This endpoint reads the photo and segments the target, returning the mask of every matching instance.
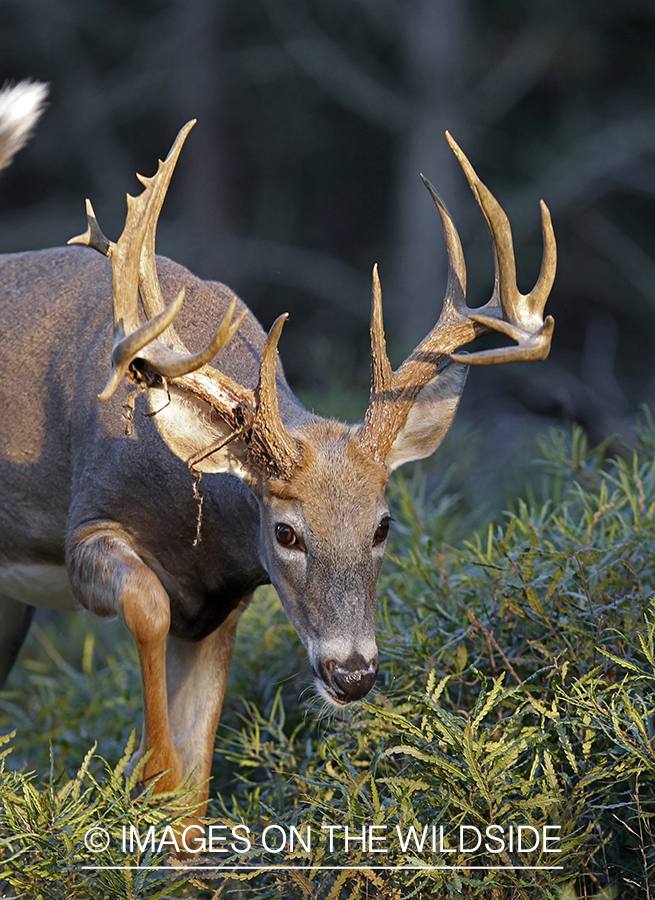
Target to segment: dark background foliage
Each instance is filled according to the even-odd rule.
[[[91,197],[105,232],[116,238],[123,224],[125,192],[139,189],[133,172],[151,173],[183,122],[195,115],[200,120],[183,154],[161,225],[158,248],[202,276],[226,281],[246,299],[266,327],[284,309],[292,313],[281,352],[292,384],[317,411],[357,420],[363,413],[368,380],[369,275],[373,262],[380,262],[393,363],[398,364],[436,319],[444,284],[445,263],[438,217],[418,175],[422,170],[444,195],[462,234],[470,272],[470,303],[485,302],[493,283],[490,246],[483,220],[442,135],[449,127],[508,212],[515,228],[520,287],[528,291],[538,272],[541,252],[537,201],[543,196],[552,209],[560,250],[559,274],[549,308],[557,323],[552,355],[546,363],[474,370],[465,395],[458,440],[468,439],[466,420],[476,421],[498,469],[534,430],[532,416],[580,421],[595,440],[627,428],[638,402],[649,402],[654,391],[655,248],[655,6],[648,0],[404,0],[30,0],[0,0],[0,79],[37,78],[51,83],[50,106],[34,140],[0,181],[0,250],[11,251],[63,243],[84,228],[83,198]]]
[[[521,458],[533,454],[532,435],[548,421],[581,422],[595,442],[618,430],[629,443],[636,406],[654,399],[653,354],[655,303],[655,4],[645,0],[246,0],[0,0],[0,81],[32,77],[51,83],[50,105],[33,141],[0,180],[0,251],[13,251],[61,244],[84,229],[84,196],[92,198],[104,231],[116,239],[124,222],[124,193],[139,190],[134,171],[151,174],[185,120],[199,118],[182,156],[160,227],[159,249],[204,277],[224,280],[240,293],[267,327],[285,309],[293,314],[282,341],[282,354],[292,386],[320,412],[356,419],[364,413],[368,380],[368,319],[371,266],[380,262],[392,361],[398,364],[435,321],[445,281],[445,263],[438,218],[417,174],[422,171],[443,194],[460,229],[469,267],[472,306],[485,301],[492,287],[492,255],[483,220],[442,135],[449,128],[508,212],[514,227],[521,289],[528,290],[537,276],[541,252],[537,201],[543,196],[553,213],[560,251],[559,274],[549,307],[557,322],[552,355],[546,363],[473,370],[457,422],[435,465],[441,475],[457,454],[456,489],[468,492],[468,510],[504,483],[507,494]],[[20,669],[38,681],[39,691],[14,681],[14,693],[29,699],[24,717],[35,726],[22,745],[44,746],[44,737],[86,751],[94,735],[98,704],[106,702],[92,682],[94,640],[83,640],[82,675],[73,679],[73,688],[88,691],[86,702],[70,702],[86,725],[61,715],[59,683],[38,659]],[[253,682],[251,652],[267,672],[249,688],[264,707],[284,674],[270,669],[294,656],[274,653],[292,626],[260,613],[264,642],[247,637],[240,648],[224,724],[234,724],[240,705],[240,684]],[[108,656],[111,733],[103,735],[102,752],[115,761],[137,716],[138,691],[122,686],[122,672],[134,678],[133,658],[119,665]],[[463,516],[448,492],[437,507],[439,544],[468,535],[479,519]],[[449,667],[466,663],[469,620],[459,611],[456,626],[466,632]],[[68,664],[38,629],[36,636],[59,670]],[[15,696],[9,696],[7,729],[22,721]],[[302,677],[301,649],[292,661],[294,699]],[[420,508],[413,527],[419,535],[431,530]],[[527,616],[541,616],[521,595],[519,605]],[[261,656],[262,643],[276,661]]]

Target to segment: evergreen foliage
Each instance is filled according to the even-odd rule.
[[[323,869],[217,872],[141,872],[81,870],[83,865],[166,864],[171,846],[125,855],[115,840],[107,853],[89,854],[82,839],[87,828],[98,823],[117,836],[123,824],[163,825],[184,814],[183,799],[153,800],[153,787],[135,800],[122,774],[127,757],[113,770],[89,751],[88,729],[93,729],[106,757],[125,739],[139,687],[133,660],[94,665],[88,637],[80,669],[29,658],[2,699],[2,729],[17,728],[13,754],[5,750],[0,797],[0,879],[6,896],[43,897],[306,897],[322,900],[417,897],[578,900],[641,900],[655,896],[655,624],[653,544],[655,525],[655,429],[649,420],[639,431],[638,450],[606,466],[603,446],[590,451],[581,430],[557,431],[541,442],[543,481],[498,524],[478,529],[462,547],[449,547],[442,539],[456,526],[457,504],[417,497],[409,482],[395,482],[396,544],[381,580],[381,682],[370,700],[337,717],[316,707],[300,718],[296,683],[282,681],[289,656],[303,653],[270,592],[246,616],[217,755],[219,796],[210,812],[226,828],[247,823],[253,834],[251,850],[205,855],[195,862],[216,866],[265,864],[327,867]],[[260,833],[271,824],[312,837],[311,848],[264,852]],[[34,738],[45,731],[53,745],[50,764]],[[9,768],[14,757],[18,765],[51,773],[45,780]],[[547,825],[549,847],[529,848]],[[72,758],[85,758],[78,774],[64,772]],[[362,826],[379,841],[362,848]],[[523,852],[516,845],[517,825],[523,825]],[[335,826],[331,852],[326,825]],[[484,837],[477,851],[475,827]],[[343,847],[346,825],[351,845]],[[282,830],[270,839],[278,847]],[[459,826],[466,826],[461,848]]]

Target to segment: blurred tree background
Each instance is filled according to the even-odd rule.
[[[552,354],[546,363],[473,369],[446,459],[464,451],[483,461],[467,477],[471,489],[510,468],[544,420],[580,421],[596,441],[616,431],[628,438],[637,404],[653,400],[655,318],[655,4],[647,0],[207,0],[0,0],[0,80],[41,79],[51,84],[50,105],[34,140],[0,180],[0,250],[12,251],[60,244],[84,229],[83,197],[91,197],[105,233],[116,239],[124,223],[124,194],[138,191],[134,171],[150,174],[188,117],[200,120],[184,151],[160,225],[158,249],[203,277],[225,281],[242,296],[267,328],[284,309],[292,314],[281,343],[290,384],[318,412],[355,420],[364,414],[369,375],[368,326],[371,266],[380,262],[392,362],[397,365],[435,322],[445,284],[445,257],[438,216],[418,176],[423,172],[443,195],[460,230],[469,268],[471,306],[487,301],[493,282],[491,249],[484,222],[442,135],[448,127],[509,214],[514,229],[521,290],[529,290],[538,273],[541,253],[538,202],[543,196],[552,210],[560,252],[559,272],[549,309],[557,321]]]

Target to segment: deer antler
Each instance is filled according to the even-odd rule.
[[[86,200],[87,232],[68,241],[90,246],[112,260],[114,341],[111,357],[112,369],[108,382],[99,399],[104,401],[112,396],[124,375],[140,381],[144,375],[133,366],[136,360],[142,360],[154,374],[173,381],[207,402],[225,419],[235,433],[250,429],[254,455],[259,462],[281,474],[291,471],[300,459],[300,447],[285,429],[279,413],[275,372],[277,346],[286,315],[279,318],[273,326],[263,346],[258,388],[254,392],[240,385],[207,364],[232,338],[247,314],[246,309],[235,320],[236,298],[231,303],[213,338],[204,349],[196,353],[190,353],[173,327],[173,322],[180,310],[184,299],[184,289],[168,306],[164,301],[156,269],[155,248],[157,222],[175,166],[185,140],[196,120],[191,120],[180,131],[167,157],[152,177],[137,175],[145,190],[137,197],[127,196],[128,211],[124,231],[116,244],[103,235],[90,202]],[[140,325],[138,306],[139,294],[148,320]]]
[[[360,445],[376,459],[383,461],[399,433],[420,390],[451,360],[465,364],[484,365],[513,361],[546,359],[555,322],[551,316],[543,320],[543,310],[554,281],[556,266],[556,244],[549,211],[542,200],[541,210],[544,247],[541,271],[535,287],[527,296],[519,292],[516,283],[516,269],[511,229],[508,218],[492,194],[480,180],[467,158],[447,131],[446,137],[462,168],[486,219],[493,245],[496,287],[486,306],[473,310],[466,306],[466,268],[460,238],[445,205],[432,185],[422,176],[441,216],[449,261],[448,281],[442,312],[436,325],[394,373],[387,356],[383,322],[381,291],[377,265],[373,272],[371,332],[372,374],[370,403],[359,436]],[[458,354],[454,351],[478,337],[494,331],[501,332],[516,340],[517,345],[472,353]]]
[[[112,396],[121,380],[137,357],[146,361],[157,374],[167,378],[175,378],[196,370],[210,360],[233,336],[246,313],[232,323],[236,303],[232,304],[212,340],[205,348],[197,353],[188,352],[171,325],[180,310],[184,297],[184,289],[168,307],[164,304],[156,272],[154,251],[157,220],[182,146],[196,120],[192,120],[181,129],[165,161],[160,163],[156,175],[151,178],[137,176],[146,189],[137,197],[127,196],[128,213],[123,233],[116,244],[108,240],[99,228],[91,203],[87,200],[87,233],[70,239],[69,244],[80,243],[90,246],[112,259],[114,327],[114,345],[112,353],[112,370],[108,383],[98,398],[104,401]],[[148,318],[144,325],[139,324],[138,300],[140,292]],[[164,332],[177,349],[172,350],[157,340]]]

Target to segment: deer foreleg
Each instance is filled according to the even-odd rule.
[[[145,784],[161,773],[157,785],[157,791],[173,790],[182,780],[182,762],[170,734],[166,677],[166,639],[170,626],[170,603],[168,595],[156,575],[140,558],[118,532],[95,531],[74,541],[69,558],[69,573],[76,597],[87,609],[101,616],[121,615],[136,642],[141,666],[144,708],[144,730],[142,750],[154,749],[141,775]]]
[[[165,599],[165,604],[158,591],[145,594],[148,600],[144,603],[144,593],[138,589],[126,591],[122,599],[123,617],[136,642],[141,666],[144,712],[144,742],[146,751],[154,747],[154,752],[147,761],[141,778],[146,784],[154,777],[163,773],[157,784],[157,791],[171,791],[182,781],[183,765],[172,740],[169,723],[166,675],[166,638],[170,625],[169,597],[159,583],[159,588]]]
[[[201,641],[192,643],[169,636],[167,656],[167,675],[171,734],[177,751],[182,759],[185,775],[191,775],[192,780],[198,787],[195,800],[199,805],[196,815],[201,816],[205,814],[208,796],[208,780],[210,775],[216,731],[224,697],[234,646],[237,622],[252,598],[247,596],[216,630]]]
[[[34,611],[34,608],[0,594],[0,688],[2,688],[19,652],[30,625]]]

